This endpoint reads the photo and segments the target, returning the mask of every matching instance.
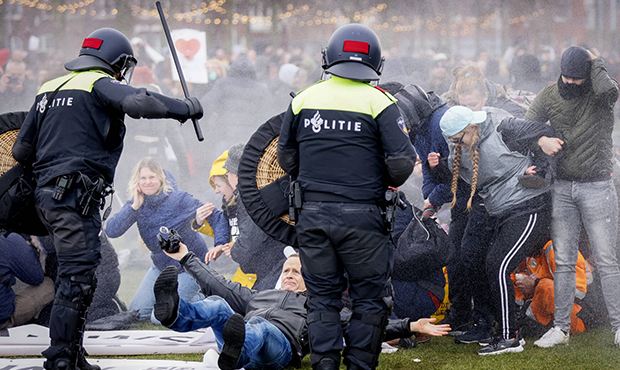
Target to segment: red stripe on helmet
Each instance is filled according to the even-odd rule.
[[[103,42],[103,40],[102,39],[94,38],[85,38],[82,45],[82,48],[88,48],[99,49],[101,46]]]
[[[370,46],[369,43],[360,41],[350,40],[344,40],[343,47],[343,51],[345,52],[360,53],[368,55]]]

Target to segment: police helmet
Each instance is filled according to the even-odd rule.
[[[123,79],[130,81],[133,69],[137,63],[130,41],[124,34],[117,30],[112,28],[101,28],[88,35],[83,41],[78,58],[72,60],[65,64],[66,69],[72,71],[81,71],[95,69],[100,69],[113,74],[119,79]]]
[[[322,52],[323,61],[322,66],[325,71],[333,75],[354,80],[367,81],[378,80],[382,70],[384,59],[381,55],[381,46],[378,37],[371,29],[364,25],[360,24],[348,24],[338,28],[332,35],[327,46]]]

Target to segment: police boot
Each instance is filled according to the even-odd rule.
[[[75,370],[77,355],[76,348],[74,344],[76,340],[79,340],[78,336],[80,321],[80,314],[73,303],[58,298],[58,293],[51,312],[49,331],[50,331],[50,347],[41,353],[47,359],[44,363],[44,368],[48,370]]]
[[[83,346],[83,339],[85,331],[86,320],[88,311],[93,298],[97,283],[96,277],[94,276],[89,280],[89,285],[83,286],[83,294],[80,309],[80,317],[79,340],[76,344],[77,359],[76,364],[76,370],[101,370],[100,366],[90,364],[85,358],[88,354]]]
[[[323,357],[320,361],[312,366],[313,370],[338,370],[340,366],[339,361],[333,358],[329,357]]]
[[[60,359],[50,360],[46,360],[43,365],[43,368],[47,370],[73,370],[76,368],[72,366],[71,365],[71,360],[67,358],[58,358]]]
[[[77,360],[76,370],[101,370],[101,367],[97,365],[93,365],[87,362],[86,358],[85,357],[87,354],[84,348],[82,346],[81,351],[78,355]]]
[[[353,364],[348,364],[347,366],[347,370],[365,370],[364,368],[357,366],[359,365]]]
[[[76,370],[102,370],[98,365],[93,365],[87,362],[85,356],[89,355],[83,347],[83,338],[85,330],[86,319],[87,313],[87,306],[80,311],[81,314],[80,319],[79,341],[75,344],[76,348],[77,357],[76,362]]]

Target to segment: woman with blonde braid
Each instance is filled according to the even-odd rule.
[[[516,307],[513,287],[509,276],[523,258],[532,253],[549,239],[550,217],[550,198],[548,186],[538,189],[528,189],[519,184],[518,177],[524,174],[535,174],[536,168],[527,154],[536,144],[546,151],[548,146],[558,144],[550,127],[535,122],[512,118],[506,119],[497,126],[488,120],[486,111],[474,111],[461,105],[449,109],[441,119],[440,124],[444,137],[452,143],[449,160],[452,164],[452,188],[454,192],[459,176],[471,185],[467,207],[471,208],[476,189],[483,200],[495,230],[486,257],[486,271],[499,329],[493,341],[479,350],[480,356],[510,352],[521,352],[523,348],[516,324]],[[453,193],[453,205],[457,194]]]
[[[457,195],[451,210],[451,218],[449,236],[454,247],[454,253],[448,264],[449,295],[451,304],[448,315],[452,328],[455,342],[466,344],[472,343],[487,344],[491,341],[492,326],[495,319],[486,276],[485,260],[493,229],[482,198],[476,193],[471,198],[470,185],[461,179],[454,179],[452,193]],[[487,120],[497,125],[502,120],[519,114],[523,117],[524,109],[517,107],[520,111],[515,110],[508,99],[497,94],[502,89],[486,79],[479,67],[472,65],[455,68],[453,72],[454,79],[449,90],[444,96],[449,106],[462,105],[476,111],[483,110],[487,112]],[[432,171],[442,157],[441,153],[429,153],[427,162]],[[503,109],[509,109],[515,113],[510,113]],[[445,180],[450,184],[449,178]]]

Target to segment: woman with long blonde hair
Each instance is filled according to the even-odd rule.
[[[524,257],[542,247],[549,238],[551,208],[549,185],[537,189],[525,188],[518,181],[519,175],[536,173],[531,157],[521,152],[526,152],[537,143],[544,152],[550,144],[557,143],[552,137],[554,132],[547,126],[534,122],[516,119],[505,119],[498,127],[489,120],[485,111],[475,111],[463,106],[453,106],[442,117],[440,124],[444,137],[451,142],[449,162],[452,166],[452,188],[455,193],[458,180],[461,176],[470,186],[467,208],[471,208],[476,190],[484,202],[484,206],[488,212],[494,231],[486,257],[486,273],[500,331],[489,345],[482,347],[478,353],[484,355],[524,351],[516,322],[516,306],[510,274]],[[454,193],[453,202],[457,199]]]
[[[153,288],[156,279],[164,268],[171,265],[180,268],[180,264],[164,254],[159,245],[157,236],[161,226],[175,230],[191,251],[202,259],[208,250],[203,239],[191,229],[191,223],[198,217],[197,210],[201,206],[201,202],[188,193],[177,189],[172,175],[163,169],[158,162],[150,158],[144,158],[135,167],[129,183],[131,198],[119,211],[107,221],[105,232],[109,238],[121,237],[135,222],[142,240],[150,252],[152,264],[146,273],[130,304],[128,309],[138,311],[140,320],[148,320],[151,316],[155,299]],[[219,210],[215,210],[205,219],[213,227],[216,243],[228,242],[229,234],[227,222]],[[183,271],[179,276],[179,294],[191,301],[202,298],[199,287],[192,277]]]
[[[453,81],[448,92],[442,96],[450,106],[461,105],[466,106],[474,110],[482,110],[488,108],[498,109],[516,117],[523,118],[527,109],[509,97],[506,87],[488,80],[480,68],[475,65],[466,65],[455,68],[452,72],[453,76]]]

